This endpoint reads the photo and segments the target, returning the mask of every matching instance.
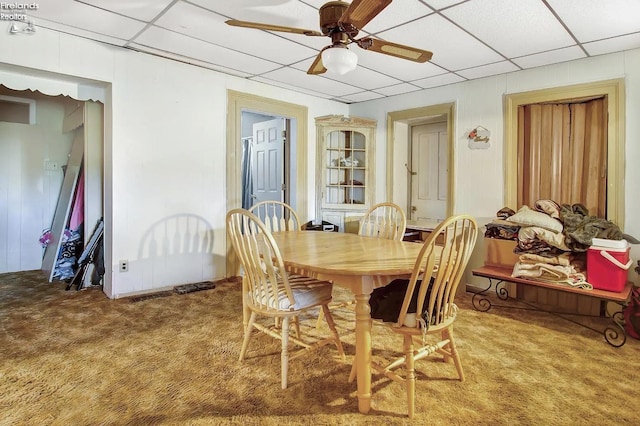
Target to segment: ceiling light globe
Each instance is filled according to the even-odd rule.
[[[345,47],[336,47],[338,46],[328,48],[322,51],[321,57],[323,66],[329,71],[338,75],[342,75],[354,70],[357,65],[358,58],[356,54]]]

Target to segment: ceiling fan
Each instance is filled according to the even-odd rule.
[[[357,55],[348,49],[348,45],[354,43],[363,49],[417,62],[425,62],[431,59],[432,52],[371,37],[355,38],[361,29],[392,2],[392,0],[354,0],[350,3],[342,1],[329,1],[319,8],[321,32],[306,29],[236,20],[227,20],[227,24],[233,26],[299,34],[307,36],[327,36],[331,38],[331,44],[321,50],[308,70],[307,74],[321,74],[329,70],[338,74],[344,74],[356,68],[357,64]]]

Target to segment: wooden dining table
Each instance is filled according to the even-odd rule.
[[[355,354],[358,404],[360,413],[368,413],[371,406],[371,371],[372,353],[371,330],[372,325],[369,302],[370,294],[375,288],[384,286],[395,278],[409,278],[422,245],[414,242],[399,241],[368,237],[347,233],[307,231],[273,233],[273,236],[278,246],[285,265],[288,270],[331,281],[336,285],[347,288],[352,292],[355,298],[355,325],[356,347]]]

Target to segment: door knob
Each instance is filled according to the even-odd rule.
[[[417,211],[417,207],[415,206],[411,206],[411,210],[412,212],[416,212]]]

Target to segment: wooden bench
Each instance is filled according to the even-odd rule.
[[[486,296],[486,292],[494,286],[494,279],[496,296],[501,300],[505,301],[510,298],[509,292],[503,283],[514,283],[518,285],[532,286],[591,297],[604,302],[613,302],[623,306],[628,302],[633,284],[628,282],[621,293],[596,289],[590,290],[548,282],[510,276],[513,269],[490,266],[484,266],[472,270],[472,275],[489,279],[489,286],[481,291],[475,292],[472,297],[472,303],[475,309],[484,312],[488,311],[492,306],[508,308],[512,308],[515,306],[495,305]],[[609,344],[616,347],[622,346],[626,341],[626,334],[624,330],[622,312],[618,311],[610,317],[613,323],[601,331],[584,324],[565,317],[564,315],[576,315],[593,317],[593,315],[573,314],[548,310],[520,301],[528,306],[532,310],[550,313],[597,332],[602,333]]]

